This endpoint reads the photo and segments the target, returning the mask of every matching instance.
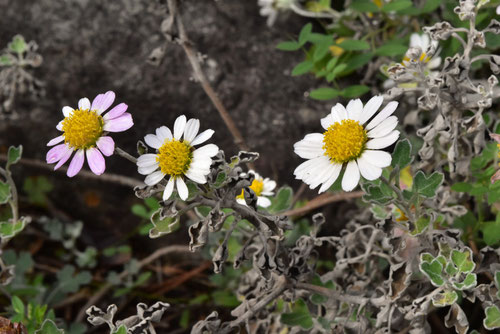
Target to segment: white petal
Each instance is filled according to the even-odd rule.
[[[173,137],[171,130],[167,127],[165,126],[161,126],[161,127],[156,129],[156,134],[160,141],[164,144],[165,140],[171,140]]]
[[[362,125],[368,121],[377,111],[380,107],[384,100],[382,96],[378,95],[380,96],[375,96],[370,99],[365,105],[359,119],[359,123]]]
[[[191,143],[192,146],[198,145],[206,141],[211,138],[214,133],[214,130],[210,129],[208,129],[197,135]]]
[[[337,103],[331,110],[331,115],[333,116],[334,122],[339,122],[339,123],[343,120],[347,118],[347,112],[344,106],[339,103]]]
[[[187,187],[184,181],[181,177],[177,177],[179,178],[176,178],[176,186],[179,196],[182,200],[186,200],[188,198],[189,192]]]
[[[57,125],[56,128],[57,130],[62,131],[62,127],[63,127],[62,123],[64,122],[60,121]]]
[[[423,53],[429,47],[430,43],[430,39],[428,35],[427,34],[423,34],[420,36],[421,42],[421,46]]]
[[[176,120],[174,124],[174,138],[178,140],[182,137],[186,124],[186,116],[184,115],[180,115]]]
[[[398,123],[398,120],[396,116],[390,116],[374,128],[367,133],[368,137],[372,138],[376,138],[385,136],[395,129]]]
[[[346,108],[348,117],[350,119],[357,121],[363,110],[363,105],[360,99],[354,99],[356,100],[351,100],[348,104]]]
[[[184,141],[185,139],[188,143],[189,142],[193,141],[198,133],[200,126],[200,121],[197,119],[190,119],[186,124],[184,132]]]
[[[336,164],[332,164],[331,162],[328,162],[328,164],[322,164],[317,173],[314,174],[314,178],[311,180],[315,180],[310,183],[310,189],[314,189],[321,184],[327,182],[330,177],[334,173]]]
[[[149,134],[144,137],[146,144],[153,148],[158,149],[162,146],[163,142],[155,135],[151,134]]]
[[[298,166],[296,168],[294,171],[294,175],[295,175],[297,179],[302,179],[302,177],[304,174],[309,172],[315,165],[321,157],[316,158],[312,159],[306,161],[302,163]]]
[[[148,175],[152,173],[158,169],[159,167],[158,163],[153,165],[151,165],[142,167],[138,167],[138,173],[142,175]]]
[[[342,164],[338,164],[334,163],[336,164],[332,164],[332,167],[331,172],[329,177],[322,185],[319,190],[319,194],[329,189],[332,185],[337,179],[340,173],[342,168]]]
[[[394,130],[386,136],[373,139],[371,139],[367,142],[366,147],[366,148],[371,149],[379,149],[387,147],[393,144],[399,138],[400,132],[396,130]]]
[[[315,161],[313,165],[305,172],[303,174],[301,178],[303,182],[309,185],[312,190],[323,181],[324,177],[323,172],[328,170],[331,166],[331,162],[326,156],[322,156],[309,161]]]
[[[422,47],[422,40],[419,34],[417,33],[413,33],[410,38],[410,47]]]
[[[205,184],[207,181],[205,175],[201,172],[195,168],[193,168],[189,167],[191,168],[187,171],[185,175],[190,179],[195,182],[201,184]]]
[[[433,57],[427,64],[427,68],[430,69],[434,69],[440,66],[442,60],[441,57]]]
[[[381,175],[382,173],[382,169],[373,165],[364,158],[362,156],[356,160],[361,174],[364,178],[371,181],[374,180],[378,179]]]
[[[157,157],[158,159],[158,155],[154,154],[144,154],[140,156],[139,156],[137,160],[137,166],[140,167],[144,167],[153,165],[158,164]]]
[[[396,109],[399,103],[395,101],[391,101],[386,105],[384,109],[377,114],[368,124],[366,127],[367,131],[373,128],[379,124],[392,114]]]
[[[263,192],[271,192],[275,189],[277,184],[276,183],[274,180],[269,180],[267,177],[265,180],[264,178],[264,183]]]
[[[322,127],[326,130],[328,130],[329,127],[335,123],[335,121],[331,113],[325,117],[321,119],[321,123]]]
[[[218,153],[219,149],[215,144],[208,144],[196,149],[193,153],[193,158],[195,157],[199,157],[203,156],[208,157],[212,157],[216,155]]]
[[[149,186],[152,186],[158,183],[164,178],[164,174],[160,171],[156,171],[156,172],[149,174],[145,179],[144,183]]]
[[[79,100],[78,105],[78,106],[80,110],[89,110],[91,106],[90,102],[88,98],[83,98]]]
[[[164,190],[162,198],[164,202],[165,201],[169,199],[173,191],[174,187],[174,177],[170,177],[170,178]]]
[[[357,163],[353,160],[348,163],[342,180],[342,187],[344,191],[351,191],[356,187],[358,183],[360,178],[360,174]]]
[[[264,208],[269,207],[271,205],[271,201],[267,198],[262,196],[258,196],[257,201],[257,205]]]
[[[387,167],[391,164],[392,158],[390,154],[390,153],[384,151],[376,150],[370,150],[366,149],[362,154],[362,158],[369,162],[371,164],[375,166],[380,167],[382,168]]]
[[[69,117],[72,113],[74,110],[74,109],[68,106],[66,106],[62,108],[62,112],[64,116],[65,117]]]
[[[309,134],[304,137],[304,139],[294,144],[294,152],[302,158],[306,159],[310,159],[318,157],[324,155],[323,144],[323,134],[317,133],[312,133],[314,134]]]

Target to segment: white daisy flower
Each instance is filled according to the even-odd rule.
[[[264,196],[273,196],[274,194],[273,190],[274,190],[276,186],[276,182],[268,178],[263,178],[257,173],[253,170],[249,170],[248,173],[254,175],[254,179],[250,187],[253,191],[257,197],[257,205],[264,208],[269,207],[271,203],[270,199]],[[236,200],[240,204],[246,205],[244,197],[244,190],[242,190],[241,194],[237,196]],[[247,175],[244,173],[242,173],[242,176]]]
[[[419,61],[425,63],[428,70],[434,69],[440,66],[442,60],[440,56],[434,55],[430,57],[426,54],[426,50],[427,51],[431,45],[431,41],[428,35],[426,34],[419,35],[418,33],[413,33],[410,38],[410,48],[420,48],[422,51]],[[403,62],[404,66],[411,60],[407,57],[404,57]],[[438,41],[432,41],[432,45],[435,49],[438,45]]]
[[[374,180],[380,177],[382,173],[382,168],[389,166],[392,159],[389,153],[379,150],[393,144],[399,137],[399,131],[395,130],[398,121],[396,116],[391,116],[399,103],[394,101],[390,102],[374,117],[383,101],[383,96],[375,96],[368,101],[364,107],[360,99],[351,100],[345,109],[341,104],[334,105],[330,114],[321,120],[321,125],[326,131],[322,133],[314,133],[306,135],[304,139],[294,144],[294,152],[301,157],[308,160],[297,167],[294,172],[296,178],[303,181],[313,189],[320,185],[319,194],[330,188],[338,177],[344,165],[346,166],[342,182],[342,188],[346,191],[352,191],[357,185],[361,175],[368,180]]]
[[[156,129],[156,134],[147,134],[144,139],[147,145],[157,150],[157,154],[143,154],[137,159],[138,172],[143,175],[147,175],[145,181],[145,185],[152,186],[160,182],[163,178],[168,177],[168,182],[163,193],[163,200],[168,200],[171,196],[175,185],[180,198],[185,201],[188,196],[188,189],[184,181],[184,176],[201,185],[206,183],[206,177],[209,173],[212,162],[212,158],[218,153],[219,149],[215,144],[208,144],[196,149],[193,147],[206,141],[212,137],[214,131],[210,129],[198,134],[200,123],[198,119],[193,119],[187,120],[186,116],[182,115],[177,118],[174,124],[173,135],[171,130],[166,125]]]

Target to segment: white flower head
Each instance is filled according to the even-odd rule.
[[[269,207],[271,203],[270,199],[265,196],[273,196],[274,194],[273,190],[274,190],[276,186],[276,182],[268,178],[262,178],[259,174],[252,170],[249,170],[248,173],[254,175],[254,179],[250,185],[250,189],[254,192],[257,197],[257,205],[264,208]],[[242,190],[241,194],[237,196],[237,202],[240,204],[246,205],[244,197],[244,190]],[[240,175],[244,176],[247,174],[243,173]]]
[[[437,54],[438,52],[430,57],[427,53],[430,50],[436,50],[438,46],[438,41],[431,41],[429,35],[425,34],[421,35],[417,33],[413,33],[410,38],[410,48],[418,48],[422,51],[419,60],[419,61],[425,63],[428,70],[434,69],[440,66],[442,59]],[[402,64],[407,64],[410,60],[409,58],[405,57]]]
[[[189,194],[188,189],[184,181],[184,176],[197,183],[204,184],[207,182],[206,177],[210,172],[210,167],[212,163],[212,159],[218,152],[218,147],[214,144],[208,144],[196,149],[193,147],[206,141],[212,137],[214,131],[210,129],[198,134],[200,123],[198,119],[193,119],[187,120],[186,116],[182,115],[177,118],[174,124],[173,134],[169,127],[163,126],[156,129],[156,134],[147,134],[144,139],[147,145],[157,150],[157,154],[143,154],[137,159],[138,172],[143,175],[147,175],[145,181],[146,185],[151,186],[160,182],[163,178],[168,177],[168,182],[163,193],[163,200],[168,200],[171,196],[175,185],[181,199],[186,200]]]
[[[258,0],[258,4],[260,7],[260,12],[259,10],[261,16],[267,16],[267,24],[270,28],[274,23],[278,15],[279,10],[285,10],[289,8],[292,4],[292,0]]]
[[[394,101],[388,103],[379,113],[375,115],[383,102],[383,96],[374,96],[363,106],[361,99],[351,100],[346,107],[338,103],[331,109],[331,113],[321,120],[321,125],[326,131],[322,133],[314,133],[306,135],[304,139],[294,144],[294,152],[302,158],[309,159],[297,167],[294,172],[295,177],[304,182],[314,189],[321,184],[319,193],[326,191],[337,179],[344,165],[346,166],[342,182],[342,188],[346,191],[352,191],[357,185],[361,175],[368,180],[374,180],[380,177],[382,173],[382,168],[389,166],[392,159],[390,154],[381,150],[393,144],[399,137],[399,131],[395,130],[398,120],[396,116],[392,116],[399,103]]]

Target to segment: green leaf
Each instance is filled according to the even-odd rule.
[[[275,196],[275,197],[271,199],[272,204],[269,208],[270,213],[271,212],[278,212],[286,210],[290,208],[292,202],[293,196],[293,192],[292,188],[291,188],[287,186],[280,188],[278,192]]]
[[[81,285],[88,284],[92,279],[92,275],[87,271],[83,271],[75,274],[75,267],[71,265],[66,265],[59,271],[58,271],[56,275],[58,279],[58,284],[57,289],[64,293],[74,293],[78,291]]]
[[[445,271],[449,276],[454,276],[457,272],[458,274],[458,269],[450,262],[446,264]]]
[[[304,330],[308,330],[312,328],[314,324],[310,313],[305,303],[302,299],[298,299],[295,303],[292,309],[292,313],[283,313],[281,316],[281,322],[286,325],[291,326],[301,326]]]
[[[339,91],[335,89],[328,87],[323,87],[314,90],[310,92],[310,97],[317,100],[329,100],[334,98],[338,96],[339,95]]]
[[[457,300],[458,299],[458,295],[455,291],[451,290],[446,290],[442,293],[437,294],[432,297],[432,299],[433,305],[437,307],[442,307],[454,304]]]
[[[444,180],[444,175],[439,172],[433,172],[428,178],[422,171],[418,171],[414,178],[413,188],[420,194],[423,196],[430,198],[434,197],[438,188]]]
[[[469,192],[472,188],[472,184],[465,182],[458,182],[454,184],[451,187],[452,190],[458,192]]]
[[[378,205],[372,205],[370,209],[376,219],[383,220],[387,219],[390,215],[390,212],[386,210],[386,208],[382,206]]]
[[[327,80],[330,82],[336,78],[338,74],[342,72],[347,66],[347,64],[343,63],[335,67],[327,76]],[[341,91],[340,93],[342,93]]]
[[[60,330],[53,321],[49,319],[46,319],[43,323],[39,330],[36,331],[35,334],[64,334],[64,332],[61,328]]]
[[[421,254],[420,264],[420,268],[421,272],[427,276],[430,280],[432,284],[438,287],[442,286],[445,282],[441,274],[443,267],[443,266],[439,260],[435,259],[431,262],[429,262],[423,261],[422,255]]]
[[[9,240],[22,231],[29,222],[30,221],[23,217],[18,221],[16,222],[0,222],[0,233],[1,239],[5,241]]]
[[[486,318],[483,320],[483,324],[486,329],[488,330],[492,330],[498,328],[500,328],[500,312],[499,308],[495,305],[493,305],[486,308],[485,311]]]
[[[347,66],[343,72],[342,71],[341,75],[346,75],[355,70],[365,65],[370,62],[373,57],[374,54],[371,52],[367,52],[356,55],[348,60]]]
[[[307,60],[296,65],[292,71],[292,76],[297,76],[302,75],[310,71],[313,67],[314,66],[313,63]]]
[[[10,200],[11,196],[11,192],[10,185],[1,181],[0,182],[0,204],[4,204],[6,203]]]
[[[358,97],[370,91],[370,87],[363,85],[355,85],[348,87],[341,91],[341,95],[346,98],[353,98]]]
[[[427,0],[424,5],[420,10],[420,14],[429,13],[434,11],[441,5],[442,1],[443,0]]]
[[[10,58],[8,54],[2,54],[4,55],[0,55],[0,66],[8,66],[12,64],[12,61],[11,56]]]
[[[144,205],[140,204],[133,204],[131,208],[131,212],[135,215],[145,219],[149,219],[150,217],[150,213]]]
[[[336,65],[339,59],[340,58],[337,57],[330,59],[328,62],[326,67],[327,71],[331,71]]]
[[[369,185],[367,186],[363,186],[363,187],[365,191],[365,195],[363,195],[363,200],[366,202],[371,202],[383,205],[388,203],[390,202],[392,198],[384,193],[382,191],[380,186],[376,185]]]
[[[127,327],[125,325],[121,325],[117,330],[112,333],[114,334],[127,334]]]
[[[453,282],[453,285],[456,289],[461,290],[467,290],[473,288],[477,285],[477,275],[474,273],[468,273],[463,281],[464,282]]]
[[[307,23],[300,31],[298,40],[300,45],[302,46],[303,45],[307,42],[312,31],[312,23]]]
[[[233,308],[239,305],[241,303],[240,302],[236,297],[234,293],[229,291],[224,290],[220,291],[213,291],[212,296],[216,305],[226,307]]]
[[[382,46],[377,49],[376,49],[374,53],[379,56],[383,56],[394,57],[404,55],[408,49],[408,46],[403,44],[395,43],[391,43],[383,45]]]
[[[11,299],[12,306],[15,312],[15,313],[25,316],[25,309],[24,304],[20,298],[18,296],[14,295],[13,297],[12,295],[12,301]]]
[[[223,185],[227,177],[226,173],[222,171],[217,174],[216,182],[215,180],[214,185],[214,187],[219,188]]]
[[[353,0],[350,7],[355,10],[359,12],[363,12],[374,13],[379,11],[379,8],[370,0]]]
[[[459,251],[455,249],[452,250],[451,255],[451,259],[453,263],[460,272],[467,273],[471,272],[475,268],[475,264],[472,260],[472,251],[466,247],[464,251]]]
[[[425,229],[429,226],[430,222],[430,218],[427,216],[421,216],[415,223],[415,229],[410,233],[414,236],[418,235],[425,231]]]
[[[354,51],[369,50],[370,46],[366,41],[350,39],[346,39],[341,42],[342,43],[337,44],[339,47],[347,51]]]
[[[488,246],[492,246],[498,244],[500,240],[500,222],[496,221],[486,222],[482,223],[481,228],[481,229],[483,236],[483,240]]]
[[[382,11],[387,13],[393,11],[399,11],[407,8],[412,6],[413,5],[411,1],[409,0],[394,0],[388,3],[387,3],[382,7]]]
[[[20,54],[24,53],[27,49],[27,45],[23,36],[21,35],[15,35],[12,40],[8,45],[9,49],[14,52]]]
[[[298,42],[294,41],[287,41],[279,43],[276,47],[277,49],[285,51],[295,51],[299,49],[300,49],[301,45]]]
[[[392,157],[391,165],[394,169],[398,165],[400,169],[401,170],[409,164],[410,164],[412,160],[411,151],[411,145],[408,139],[405,138],[405,139],[398,141],[393,152]]]
[[[171,233],[175,231],[179,228],[179,217],[169,217],[161,218],[161,209],[151,215],[151,222],[154,226],[149,232],[149,238],[157,238],[163,235]]]
[[[17,146],[19,147],[11,146],[9,147],[8,151],[8,155],[7,168],[11,167],[9,166],[15,164],[20,160],[23,150],[23,146],[21,145]]]

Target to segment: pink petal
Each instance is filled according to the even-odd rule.
[[[83,165],[85,158],[84,151],[83,149],[79,149],[74,156],[71,162],[67,171],[67,175],[68,177],[72,177],[76,175],[81,169]]]
[[[103,118],[105,121],[109,120],[114,119],[120,116],[127,110],[128,106],[128,105],[124,103],[121,103],[117,105],[107,113],[103,117]]]
[[[500,134],[492,133],[490,133],[490,137],[496,141],[498,143],[500,143]]]
[[[115,144],[112,138],[108,136],[104,136],[99,138],[96,144],[100,151],[106,156],[110,156],[114,153]]]
[[[87,150],[86,151],[86,155],[88,164],[92,172],[97,175],[101,175],[105,170],[105,160],[103,156],[99,150],[95,148],[91,148]]]
[[[500,170],[498,170],[491,178],[491,182],[492,184],[496,182],[496,181],[500,179]]]
[[[71,156],[74,150],[68,147],[67,151],[65,152],[57,164],[55,165],[54,170],[56,170],[62,166]]]
[[[64,140],[64,136],[60,135],[62,136],[57,136],[59,137],[54,138],[47,143],[47,146],[53,146],[63,141]]]
[[[100,94],[93,100],[91,110],[96,110],[98,114],[100,114],[109,108],[114,101],[115,99],[115,94],[113,91],[109,91],[104,94]]]
[[[50,149],[47,153],[46,158],[46,162],[50,164],[54,163],[58,161],[64,156],[66,152],[69,148],[66,144],[60,144]]]
[[[113,132],[121,132],[126,130],[132,127],[133,126],[133,122],[132,117],[130,113],[126,113],[121,116],[117,118],[106,121],[103,129],[106,131]]]

